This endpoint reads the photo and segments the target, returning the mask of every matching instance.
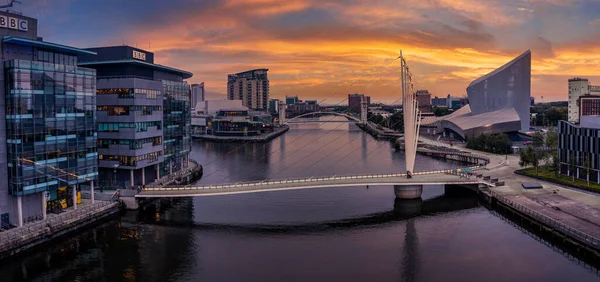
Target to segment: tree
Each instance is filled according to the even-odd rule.
[[[557,125],[559,120],[567,120],[567,112],[568,114],[567,108],[563,107],[552,107],[546,112],[548,122],[552,125]]]
[[[533,154],[533,149],[531,146],[527,146],[525,149],[521,150],[520,155],[519,165],[522,167],[530,166],[532,164]]]
[[[375,114],[368,117],[368,120],[378,125],[380,125],[384,124],[385,120],[383,116],[380,114]]]
[[[540,158],[538,151],[537,151],[531,146],[527,146],[527,148],[523,150],[521,150],[520,157],[519,165],[523,167],[525,166],[529,166],[531,165],[535,167],[536,171],[536,176],[537,176],[539,172],[539,168]]]
[[[446,107],[434,107],[432,110],[433,114],[436,116],[444,116],[449,114],[449,109]]]
[[[552,160],[551,165],[550,165],[555,174],[555,176],[558,176],[560,169],[560,162],[558,154],[556,150],[553,150],[551,154],[551,158]]]
[[[553,149],[556,149],[558,145],[558,135],[557,131],[553,128],[546,132],[546,139],[545,143],[546,147]]]
[[[569,172],[572,177],[572,180],[574,183],[575,179],[575,174],[577,170],[576,164],[577,166],[576,159],[573,153],[571,153],[569,160]]]
[[[584,156],[583,167],[584,165],[584,170],[586,175],[587,185],[589,186],[590,184],[589,177],[591,170],[591,162],[589,154],[587,154]]]
[[[537,132],[536,131],[532,137],[533,148],[539,148],[544,146],[544,136],[542,132],[538,131]]]
[[[403,117],[403,113],[401,112],[397,112],[395,113],[389,117],[389,122],[391,129],[395,130],[402,133],[404,132],[404,126]]]
[[[546,132],[546,138],[545,143],[546,147],[550,148],[546,156],[547,165],[550,162],[550,166],[555,173],[555,175],[558,175],[560,168],[560,161],[558,155],[558,134],[555,129],[551,129]]]

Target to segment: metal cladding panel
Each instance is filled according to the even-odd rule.
[[[487,75],[472,82],[467,88],[467,92],[471,107],[471,110],[474,115],[508,108],[514,108],[518,114],[521,121],[521,131],[529,131],[530,98],[531,84],[531,52],[528,50],[517,58]]]

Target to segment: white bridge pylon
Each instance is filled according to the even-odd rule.
[[[401,76],[403,113],[404,129],[405,156],[407,175],[410,178],[410,174],[414,172],[415,161],[417,149],[419,130],[421,118],[421,114],[418,108],[418,104],[412,80],[412,75],[400,50]]]

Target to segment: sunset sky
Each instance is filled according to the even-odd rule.
[[[225,94],[227,74],[255,68],[268,68],[271,85],[271,98],[283,98],[287,95],[299,95],[301,99],[316,99],[327,104],[334,104],[346,98],[348,93],[364,93],[371,96],[371,102],[396,102],[399,97],[399,62],[394,60],[402,50],[416,78],[418,88],[427,89],[435,96],[463,96],[469,82],[509,61],[527,49],[532,49],[532,95],[539,101],[567,100],[567,79],[574,76],[587,77],[594,84],[600,85],[600,0],[297,0],[26,0],[15,9],[39,20],[39,34],[48,41],[81,47],[127,44],[152,51],[156,56],[155,62],[194,72],[190,83],[205,82],[207,93]]]

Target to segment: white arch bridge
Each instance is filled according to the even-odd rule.
[[[455,170],[437,170],[439,171],[419,172],[413,173],[410,179],[405,173],[346,176],[316,177],[278,180],[271,180],[225,184],[210,184],[199,186],[187,185],[183,186],[153,187],[147,186],[134,197],[141,198],[184,197],[211,196],[234,194],[241,194],[274,191],[308,189],[334,187],[367,186],[376,186],[387,185],[394,186],[395,194],[400,198],[411,198],[420,197],[421,190],[424,185],[480,185],[495,186],[494,183],[471,174],[459,173]],[[411,195],[418,192],[418,195]],[[407,195],[400,195],[407,192]]]
[[[296,123],[317,122],[352,122],[361,123],[360,119],[356,117],[347,114],[334,112],[310,112],[312,113],[307,113],[288,119],[287,119],[286,123]],[[347,121],[333,120],[304,120],[300,119],[303,118],[313,116],[324,116],[322,115],[326,115],[339,116],[344,117],[348,119]]]

